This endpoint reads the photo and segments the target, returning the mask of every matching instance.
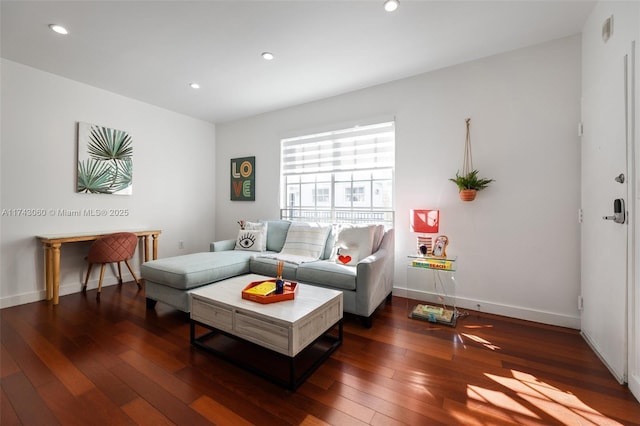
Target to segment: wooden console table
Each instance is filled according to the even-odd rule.
[[[45,257],[45,270],[46,296],[47,300],[53,300],[54,305],[59,303],[59,297],[60,251],[62,244],[66,243],[92,241],[106,235],[121,231],[106,231],[108,232],[67,234],[56,234],[35,236],[41,241],[43,245]],[[150,261],[150,254],[149,237],[152,236],[152,250],[153,260],[157,259],[157,251],[158,237],[161,232],[160,230],[140,230],[136,231],[123,231],[133,233],[139,237],[143,237],[144,245],[144,261]]]

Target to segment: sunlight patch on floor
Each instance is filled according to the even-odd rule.
[[[533,418],[539,419],[539,416],[529,409],[509,396],[502,392],[483,388],[479,386],[468,385],[467,390],[467,396],[472,399],[497,407],[502,410],[508,411]]]
[[[491,350],[495,350],[500,349],[500,347],[496,345],[493,344],[485,339],[478,336],[472,334],[462,333],[462,337],[463,336],[475,342],[480,344],[486,348],[490,349]]]
[[[562,390],[542,381],[530,374],[511,370],[512,377],[508,377],[485,373],[485,376],[504,387],[505,391],[499,391],[492,389],[487,389],[480,386],[468,385],[467,390],[467,396],[476,401],[497,407],[502,410],[510,411],[516,415],[523,415],[532,419],[542,419],[541,414],[552,417],[564,424],[599,425],[619,425],[621,424],[608,418],[586,404],[573,394]]]

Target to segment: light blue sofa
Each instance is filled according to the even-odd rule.
[[[234,250],[236,240],[226,240],[211,243],[209,252],[196,253],[150,261],[141,265],[141,274],[145,281],[147,308],[152,310],[158,300],[185,312],[190,312],[190,291],[206,285],[214,285],[219,281],[236,276],[251,273],[275,277],[277,259],[260,256],[278,254],[283,248],[291,221],[276,220],[267,222],[266,252]],[[336,237],[335,232],[329,232],[320,260],[297,264],[285,263],[283,278],[290,280],[343,291],[343,301],[344,311],[362,317],[366,326],[371,326],[371,316],[374,311],[386,298],[390,300],[393,285],[394,267],[394,229],[380,231],[381,237],[375,243],[372,254],[361,260],[354,266],[342,265],[330,259]]]

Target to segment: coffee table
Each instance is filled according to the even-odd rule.
[[[275,303],[264,304],[242,299],[241,294],[243,288],[251,282],[273,279],[265,276],[250,274],[228,279],[191,291],[190,336],[191,344],[208,351],[293,391],[308,378],[331,354],[342,343],[343,335],[342,319],[343,315],[343,293],[339,291],[298,283],[298,288],[294,299]],[[268,351],[240,348],[229,342],[229,338],[259,346]],[[204,333],[196,336],[196,327],[205,329]],[[276,374],[283,369],[284,363],[285,374]],[[332,332],[337,325],[337,336]]]

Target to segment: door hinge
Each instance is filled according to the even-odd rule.
[[[583,211],[580,207],[580,209],[578,209],[578,223],[582,223],[583,221]]]
[[[583,136],[583,123],[579,121],[577,131],[578,131],[578,135],[579,137]]]
[[[583,310],[584,305],[583,304],[583,298],[580,294],[580,296],[578,296],[578,310]]]

